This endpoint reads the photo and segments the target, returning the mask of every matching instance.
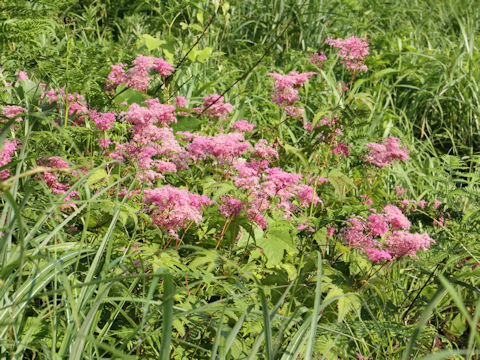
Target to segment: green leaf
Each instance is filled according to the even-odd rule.
[[[148,34],[142,34],[141,37],[144,41],[144,43],[148,50],[151,51],[156,49],[165,44],[167,42],[164,40],[162,40],[155,38]]]
[[[198,51],[197,54],[197,60],[202,63],[203,63],[210,58],[211,54],[212,54],[213,48],[209,47],[207,47],[203,49]]]
[[[296,251],[296,249],[294,245],[293,238],[290,232],[290,228],[286,227],[280,227],[276,228],[271,228],[264,237],[257,240],[257,245],[261,247],[267,259],[267,265],[271,266],[278,265],[281,261],[283,257],[285,250]]]
[[[456,336],[457,337],[459,337],[464,333],[467,328],[467,323],[465,318],[462,314],[458,313],[455,317],[450,324],[448,331],[450,333]]]
[[[343,202],[344,196],[347,189],[354,186],[354,185],[351,179],[340,171],[336,169],[333,169],[333,170],[329,172],[328,177],[329,182],[334,188],[340,202]]]
[[[357,311],[361,308],[361,301],[356,294],[344,294],[347,296],[344,296],[338,299],[338,313],[337,317],[339,322],[344,320],[346,315],[350,312]]]
[[[97,170],[88,178],[87,182],[90,186],[106,178],[108,175],[105,169],[102,168]]]
[[[119,105],[124,102],[127,102],[129,106],[130,105],[134,103],[141,103],[146,100],[146,98],[140,91],[129,88],[126,88],[124,85],[120,86],[116,89],[116,94],[117,94],[114,98],[114,102]]]

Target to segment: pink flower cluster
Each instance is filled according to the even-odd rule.
[[[143,202],[152,206],[148,211],[151,213],[152,219],[154,224],[167,231],[173,236],[178,237],[177,231],[192,221],[198,224],[202,219],[202,208],[213,203],[207,196],[190,193],[188,190],[174,187],[169,185],[151,190],[145,190]]]
[[[157,179],[163,179],[163,172],[177,172],[177,166],[170,161],[176,156],[174,155],[183,151],[176,140],[172,130],[167,125],[176,122],[175,111],[175,106],[169,105],[161,104],[158,99],[149,99],[144,102],[147,107],[141,106],[135,103],[131,105],[125,117],[125,121],[132,123],[131,129],[132,133],[130,142],[117,144],[115,149],[109,156],[116,161],[123,162],[130,161],[137,165],[142,171],[138,173],[138,178],[148,184]]]
[[[8,105],[3,108],[2,113],[5,117],[10,119],[14,118],[19,114],[26,112],[26,109],[20,106],[14,106]],[[22,118],[18,117],[16,121],[22,121]]]
[[[324,42],[334,47],[338,48],[337,56],[343,59],[341,63],[345,65],[350,71],[354,72],[359,70],[367,73],[368,69],[367,67],[363,62],[365,58],[369,53],[369,44],[367,38],[358,38],[354,36],[344,39],[339,38],[335,40],[333,38],[329,38]]]
[[[53,193],[58,194],[64,194],[69,191],[71,186],[66,183],[61,183],[57,172],[53,171],[46,171],[42,173],[42,178],[46,185]],[[70,164],[61,158],[59,157],[49,157],[38,160],[39,165],[53,169],[70,169]],[[72,199],[78,199],[79,195],[78,191],[72,191],[65,197],[64,201],[68,201]],[[70,203],[66,203],[59,208],[64,209],[68,209],[74,206],[74,205]],[[75,170],[71,173],[79,175]]]
[[[133,67],[128,70],[128,73],[125,69],[127,65],[122,63],[115,65],[111,65],[111,71],[107,78],[106,91],[112,91],[119,85],[124,84],[128,87],[137,90],[146,91],[152,78],[150,75],[151,70],[155,70],[159,74],[163,76],[170,76],[174,70],[174,67],[163,59],[138,54],[136,59],[132,61]]]
[[[270,209],[275,209],[281,211],[287,219],[301,206],[317,205],[320,201],[314,190],[311,186],[299,183],[302,179],[302,175],[300,174],[286,172],[277,167],[273,168],[268,167],[269,160],[265,159],[262,161],[247,161],[243,159],[236,160],[233,166],[237,171],[237,175],[231,177],[235,185],[245,191],[246,195],[245,203],[246,215],[260,227],[265,228],[266,224],[265,212]]]
[[[230,130],[237,130],[241,132],[246,132],[251,131],[257,126],[253,124],[251,124],[246,120],[240,120],[235,122],[234,122],[230,128]]]
[[[209,155],[216,159],[221,163],[230,162],[235,158],[244,154],[251,149],[251,144],[245,141],[243,133],[237,132],[232,133],[222,134],[214,136],[205,136],[195,135],[192,142],[187,147],[190,157],[196,161],[207,158]]]
[[[50,90],[46,91],[45,96],[48,99],[49,103],[57,103],[57,108],[59,111],[60,99],[65,107],[65,109],[68,104],[68,116],[72,116],[75,115],[74,122],[77,125],[83,125],[84,123],[85,115],[88,115],[90,113],[87,102],[85,100],[84,96],[77,93],[69,93],[67,97],[65,87],[57,90]]]
[[[350,153],[350,146],[346,143],[337,138],[344,135],[343,130],[343,126],[339,122],[339,118],[335,115],[331,117],[327,115],[324,118],[320,119],[316,127],[317,128],[324,126],[328,127],[327,130],[323,130],[320,137],[316,140],[319,142],[326,143],[331,149],[331,153],[339,156],[348,157]],[[311,131],[313,124],[307,123],[310,127],[307,130]]]
[[[6,165],[12,161],[11,157],[15,151],[16,151],[19,144],[18,142],[14,140],[15,141],[4,140],[2,150],[1,148],[0,157],[0,167],[2,167]],[[0,180],[4,180],[10,176],[10,171],[7,169],[0,171]]]
[[[404,256],[415,257],[417,252],[421,250],[427,250],[434,241],[428,234],[424,234],[412,233],[408,231],[412,224],[399,208],[393,205],[386,205],[383,210],[383,213],[372,213],[365,220],[358,217],[350,218],[346,227],[342,229],[341,234],[344,241],[351,247],[365,252],[370,260],[378,263],[386,260],[391,261],[396,258]]]
[[[274,91],[272,95],[273,100],[277,105],[285,110],[289,116],[296,118],[301,118],[304,112],[303,108],[295,105],[299,98],[298,87],[300,87],[311,78],[310,77],[316,74],[315,72],[299,73],[294,71],[286,75],[275,73],[269,73],[268,76],[271,76],[275,81]]]
[[[90,114],[90,118],[94,121],[96,130],[97,129],[103,131],[113,128],[113,124],[117,115],[115,112],[99,113],[95,111],[90,111],[89,116]]]
[[[228,113],[233,113],[233,106],[229,103],[224,103],[224,97],[217,94],[212,94],[207,97],[203,97],[202,99],[204,102],[202,107],[193,108],[193,109],[202,114],[206,114],[210,118],[225,119]]]
[[[378,167],[385,167],[391,164],[393,161],[398,160],[407,161],[409,158],[409,150],[404,147],[400,142],[398,138],[391,136],[388,138],[383,140],[381,144],[373,143],[367,143],[366,146],[371,152],[365,156],[365,161]]]
[[[321,68],[323,64],[327,59],[323,52],[319,52],[321,53],[313,53],[312,55],[308,56],[307,56],[312,64],[316,65],[319,68]]]

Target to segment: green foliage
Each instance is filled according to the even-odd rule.
[[[12,179],[1,183],[0,224],[0,358],[239,359],[327,359],[369,357],[376,359],[457,358],[475,359],[480,347],[479,259],[478,234],[480,228],[479,111],[478,82],[480,77],[478,45],[480,8],[474,0],[422,1],[323,1],[309,0],[239,1],[149,1],[0,0],[0,106],[21,105],[27,109],[23,124],[5,123],[0,137],[2,141],[14,131],[23,143],[11,165]],[[268,215],[268,227],[262,230],[242,215],[228,219],[214,210],[206,210],[203,223],[183,229],[176,240],[152,225],[140,202],[118,196],[120,186],[135,199],[135,169],[123,167],[100,156],[94,142],[99,132],[92,127],[64,126],[64,107],[42,103],[40,83],[84,94],[90,107],[105,111],[157,97],[166,104],[176,95],[186,96],[196,107],[207,93],[225,93],[236,110],[223,126],[244,118],[257,125],[250,139],[264,138],[278,145],[280,156],[277,165],[289,171],[329,178],[329,183],[315,186],[324,204],[311,207],[287,220],[273,210]],[[430,233],[437,245],[417,259],[399,260],[387,265],[375,265],[328,233],[329,226],[340,228],[351,214],[369,215],[369,207],[358,197],[365,194],[376,204],[396,201],[394,185],[405,187],[411,200],[440,200],[451,217],[440,228],[432,225],[438,214],[430,207],[411,214],[414,231]],[[266,79],[267,72],[314,71],[304,54],[324,50],[330,59],[304,89],[305,119],[317,125],[323,117],[339,114],[345,122],[346,139],[356,147],[344,162],[317,144],[322,127],[307,134],[300,123],[286,116],[270,101],[271,81]],[[173,76],[160,80],[146,93],[121,86],[113,94],[103,91],[110,64],[130,62],[138,54],[162,57],[178,67]],[[322,46],[326,37],[346,37],[354,34],[370,38],[372,54],[367,58],[369,72],[358,77],[345,97],[336,84],[350,79],[335,65],[334,52]],[[53,194],[36,177],[37,160],[49,156],[62,156],[91,171],[77,175],[60,173],[81,196],[69,212],[61,208],[68,194]],[[402,137],[412,150],[410,162],[370,175],[361,160],[363,143],[391,135]],[[198,191],[218,202],[224,194],[240,195],[241,190],[221,178],[217,166],[196,165],[187,177],[169,173],[167,182]],[[216,129],[200,117],[179,116],[174,131],[202,131],[211,136]],[[18,70],[28,71],[31,80],[20,80],[12,88],[6,86]],[[112,141],[122,141],[127,135],[127,124],[117,123]],[[308,220],[315,232],[296,228]]]

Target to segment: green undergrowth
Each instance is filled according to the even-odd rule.
[[[28,71],[31,81],[18,82],[12,89],[1,84],[0,105],[20,105],[28,109],[21,124],[4,123],[0,136],[2,142],[14,133],[22,143],[10,166],[11,180],[2,182],[0,261],[0,359],[348,359],[476,359],[480,346],[479,265],[480,197],[478,36],[479,10],[475,0],[421,1],[159,1],[0,1],[0,65],[6,80],[14,82],[17,70]],[[177,239],[153,225],[133,190],[149,188],[135,179],[137,169],[123,167],[100,155],[93,127],[72,126],[73,117],[40,100],[39,83],[84,95],[89,106],[105,112],[152,96],[172,104],[174,96],[184,96],[196,106],[210,93],[222,94],[235,108],[227,125],[244,118],[258,127],[245,138],[253,144],[263,138],[278,146],[280,159],[276,164],[286,171],[325,177],[330,181],[316,190],[324,204],[310,207],[288,220],[273,210],[268,217],[269,231],[264,231],[243,216],[232,224],[216,209],[205,210],[204,221],[181,230]],[[375,264],[327,233],[331,225],[341,228],[352,214],[369,214],[369,207],[360,196],[367,195],[375,206],[396,202],[395,185],[407,189],[407,199],[443,202],[445,226],[433,226],[439,215],[431,207],[408,214],[416,232],[428,232],[436,243],[416,257]],[[266,74],[317,71],[300,94],[307,120],[317,122],[326,115],[339,114],[352,154],[346,160],[323,151],[298,120],[288,117],[271,101],[272,81]],[[177,67],[173,76],[155,80],[147,92],[118,91],[114,94],[104,91],[111,64],[130,63],[138,53],[163,58]],[[345,97],[336,85],[351,78],[335,58],[335,51],[324,44],[326,37],[345,38],[354,35],[369,38],[371,54],[365,59],[370,71],[357,77]],[[68,212],[63,209],[65,194],[53,194],[39,178],[38,159],[58,155],[87,170],[70,180],[70,190],[81,193]],[[242,190],[221,178],[219,166],[196,165],[188,175],[167,175],[165,182],[204,194],[217,201],[226,193],[241,196]],[[365,142],[378,142],[390,136],[398,137],[410,150],[410,160],[371,174],[363,161]],[[200,131],[213,136],[216,129],[201,117],[183,118],[173,126],[176,131]],[[323,50],[329,59],[320,71],[308,61],[306,55]],[[128,124],[116,123],[112,140],[121,142],[128,137]],[[298,230],[296,225],[307,220],[316,228],[313,233]],[[121,186],[134,197],[118,195]]]

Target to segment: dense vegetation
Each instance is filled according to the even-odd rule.
[[[194,1],[0,0],[0,144],[1,239],[0,244],[0,359],[136,359],[475,359],[480,351],[480,254],[478,240],[480,220],[479,49],[480,4],[474,0],[416,0],[381,1],[353,0]]]

